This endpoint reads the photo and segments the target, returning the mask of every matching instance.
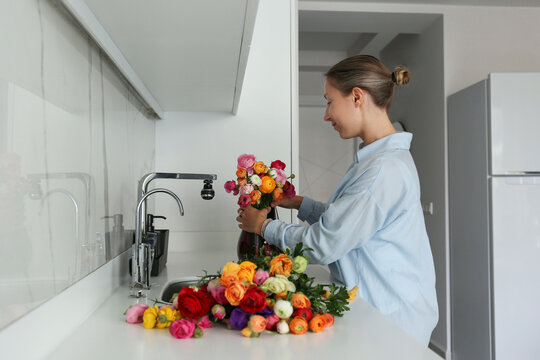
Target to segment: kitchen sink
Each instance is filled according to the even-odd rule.
[[[160,301],[171,303],[171,299],[173,295],[178,293],[184,287],[196,285],[200,278],[192,277],[183,278],[170,281],[165,285],[161,293],[160,297]]]

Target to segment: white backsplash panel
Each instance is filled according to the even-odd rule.
[[[113,244],[109,234],[114,224],[107,216],[122,214],[125,229],[134,229],[136,190],[137,180],[147,172],[154,171],[154,120],[146,116],[146,111],[103,53],[75,23],[64,9],[54,1],[42,0],[0,1],[0,95],[0,294],[0,329],[60,292],[129,247],[129,240]]]

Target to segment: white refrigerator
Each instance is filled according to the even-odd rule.
[[[451,321],[451,350],[453,359],[482,359],[514,360],[540,359],[540,73],[491,73],[486,79],[448,97],[448,153]]]

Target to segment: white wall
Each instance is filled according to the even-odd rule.
[[[439,69],[444,75],[444,97],[487,77],[488,72],[521,72],[540,71],[540,7],[502,7],[396,4],[387,4],[321,1],[299,1],[299,10],[341,11],[443,14],[443,28],[444,68]],[[446,233],[444,238],[431,243],[437,268],[441,267],[442,262],[446,263],[445,279],[437,278],[437,283],[445,282],[446,286],[447,307],[446,316],[446,334],[437,331],[435,335],[449,356],[451,344],[450,339],[448,272],[448,251],[447,178],[446,116],[444,122],[444,157],[440,156],[435,160],[445,164],[444,170],[439,168],[437,178],[444,178],[445,195],[446,199],[443,211],[446,219],[445,224],[439,224],[437,229],[432,230],[438,233]],[[417,161],[418,168],[424,166]],[[441,342],[446,335],[446,343]],[[420,179],[425,183],[427,179]],[[439,182],[438,187],[444,185]]]
[[[171,229],[169,245],[169,251],[214,248],[222,248],[230,254],[232,260],[236,254],[236,244],[240,231],[235,220],[237,213],[237,198],[225,192],[223,186],[225,181],[235,179],[236,159],[240,154],[250,153],[266,163],[279,159],[287,164],[286,172],[290,173],[293,160],[292,134],[295,130],[291,124],[291,60],[291,21],[291,3],[287,0],[262,0],[259,6],[244,82],[242,94],[237,114],[201,112],[197,113],[175,112],[165,113],[165,118],[156,124],[156,170],[166,172],[216,173],[219,179],[214,182],[215,198],[210,201],[201,200],[202,181],[157,180],[152,183],[154,187],[167,187],[177,193],[183,202],[185,209],[185,216],[181,218],[173,199],[157,197],[155,214],[167,216],[167,221],[156,220],[155,227]],[[280,219],[291,221],[290,211],[280,210]],[[208,89],[208,103],[212,102],[212,89]],[[215,61],[219,61],[219,54],[215,54]]]
[[[56,2],[41,0],[0,1],[0,80],[0,230],[0,294],[11,294],[0,299],[0,329],[94,270],[106,261],[104,244],[97,241],[96,233],[104,234],[112,229],[112,222],[101,218],[106,215],[123,214],[126,228],[133,228],[137,178],[154,168],[154,121],[145,117],[140,105],[106,57]],[[91,182],[90,193],[85,193],[84,183],[76,177],[41,179],[39,184],[43,197],[51,190],[59,189],[64,193],[55,193],[43,200],[31,198],[31,174],[80,173]],[[76,236],[76,211],[67,193],[71,193],[79,207],[79,237]],[[125,244],[117,244],[116,253],[126,248]]]

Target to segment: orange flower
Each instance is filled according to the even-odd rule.
[[[324,297],[326,299],[328,299],[330,296],[331,294],[327,289],[324,294],[321,296]]]
[[[300,293],[295,293],[297,294],[294,294],[291,300],[292,300],[292,304],[294,308],[298,309],[305,308],[309,308],[311,307],[311,303],[310,301],[304,294]]]
[[[253,190],[250,194],[251,200],[251,204],[256,204],[259,199],[260,199],[262,195],[260,191],[256,190]]]
[[[282,188],[276,187],[273,192],[273,199],[278,202],[282,200],[284,195],[284,192]]]
[[[254,164],[253,168],[256,174],[266,173],[268,169],[264,164],[262,161],[259,161]]]
[[[326,313],[321,315],[325,317],[326,328],[327,327],[331,327],[334,323],[334,318],[331,314],[327,313]]]
[[[266,318],[260,315],[252,315],[249,320],[248,326],[250,330],[256,333],[259,333],[266,329]]]
[[[245,261],[240,264],[240,269],[238,273],[238,278],[240,281],[244,281],[248,283],[252,283],[257,265],[253,263],[248,261]]]
[[[240,303],[245,294],[246,290],[246,285],[239,281],[237,281],[230,284],[229,285],[225,291],[225,297],[231,305],[236,306],[240,305]]]
[[[242,335],[244,335],[246,337],[251,337],[251,336],[253,332],[247,327],[242,330],[241,331]]]
[[[221,284],[227,287],[233,283],[239,281],[239,278],[237,274],[230,272],[226,272],[228,273],[223,273],[219,281]]]
[[[287,291],[282,291],[284,292],[281,292],[275,295],[275,300],[283,299],[286,300],[287,298]]]
[[[259,190],[264,193],[270,193],[275,189],[276,185],[275,181],[272,177],[268,176],[264,176],[261,180],[262,182],[260,186],[259,185]]]
[[[306,320],[302,317],[296,316],[289,324],[290,332],[297,335],[301,335],[306,333],[308,329],[308,324]]]
[[[293,263],[292,259],[285,254],[280,254],[272,259],[270,263],[271,266],[270,271],[270,276],[274,276],[276,273],[280,275],[289,276],[292,269]]]
[[[325,329],[326,324],[325,317],[322,315],[316,315],[311,319],[309,323],[309,327],[312,331],[317,333],[320,332]]]
[[[236,172],[237,177],[240,178],[245,178],[247,173],[245,169],[243,168],[239,168]]]
[[[244,176],[244,178],[238,178],[237,181],[239,186],[243,186],[247,184],[247,180]]]

